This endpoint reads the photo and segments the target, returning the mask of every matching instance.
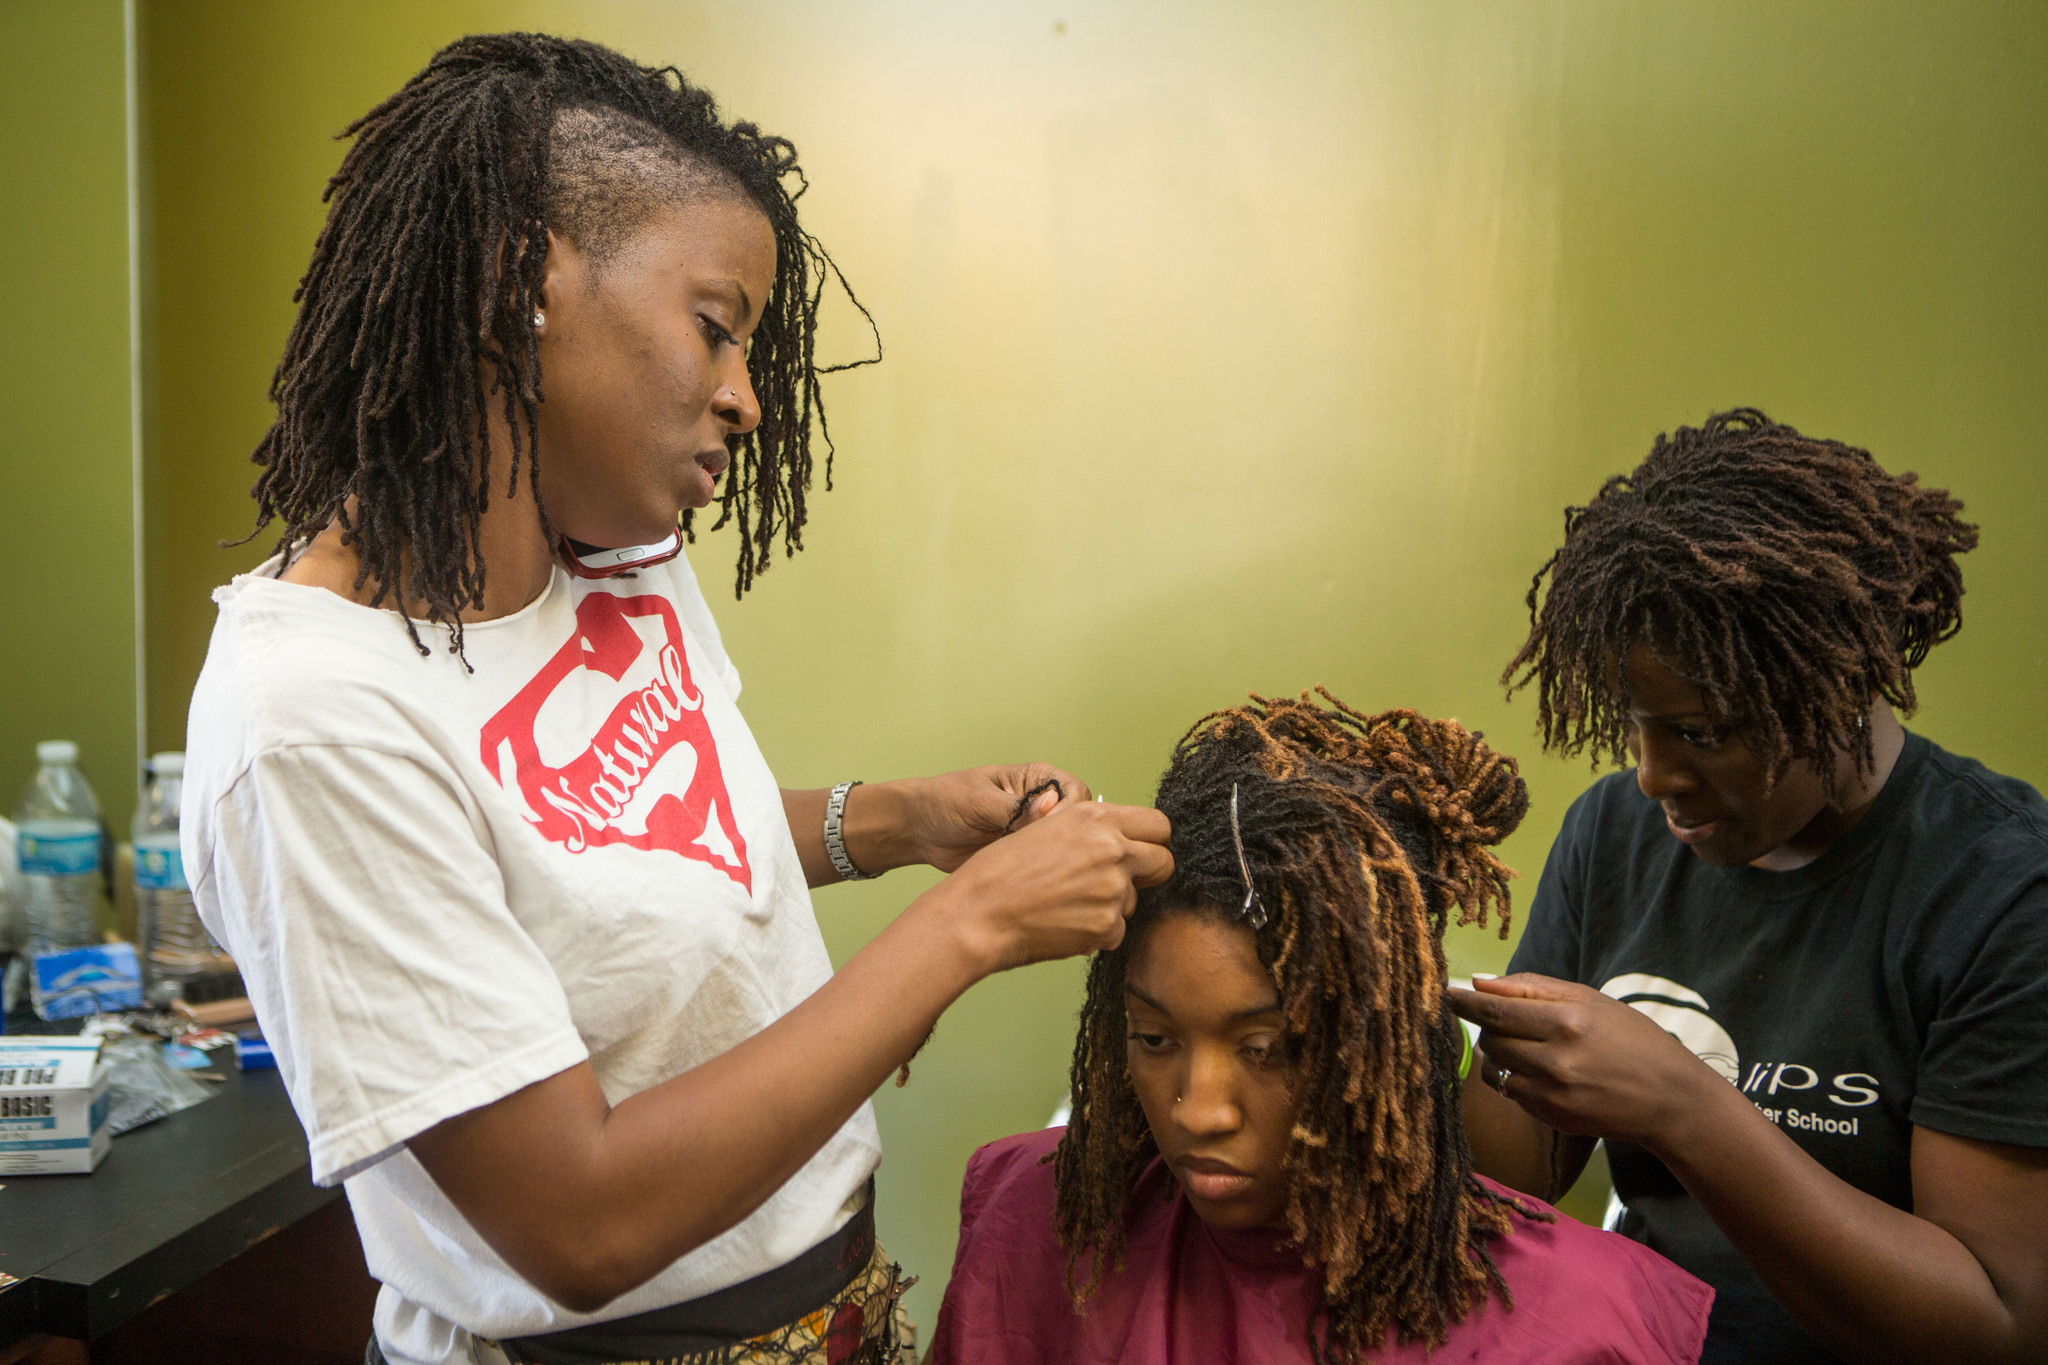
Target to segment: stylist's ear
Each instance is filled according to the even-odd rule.
[[[534,325],[537,331],[554,330],[559,333],[580,291],[589,279],[589,260],[574,244],[550,231],[547,238],[547,254],[540,280],[534,296]]]

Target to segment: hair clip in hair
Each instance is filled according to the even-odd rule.
[[[1239,811],[1239,786],[1234,782],[1230,807],[1231,829],[1235,851],[1246,890],[1245,900],[1240,908],[1239,917],[1247,922],[1255,931],[1266,926],[1268,917],[1252,881],[1242,839]]]

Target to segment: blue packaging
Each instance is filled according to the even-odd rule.
[[[31,995],[37,1013],[47,1021],[141,1008],[143,1000],[139,960],[133,944],[123,942],[88,946],[35,955],[31,965]]]
[[[257,1033],[237,1034],[235,1047],[237,1068],[242,1071],[276,1069],[276,1060],[266,1041]]]
[[[184,1070],[202,1070],[210,1066],[210,1060],[207,1054],[197,1049],[174,1041],[164,1043],[162,1049],[164,1059],[173,1067]]]

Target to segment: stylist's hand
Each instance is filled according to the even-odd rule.
[[[1646,1015],[1589,987],[1527,972],[1501,978],[1475,980],[1475,991],[1447,990],[1450,1009],[1481,1027],[1479,1046],[1488,1064],[1482,1078],[1537,1119],[1560,1132],[1637,1142],[1658,1151],[1697,1108],[1704,1087],[1729,1083]]]
[[[993,765],[947,773],[917,781],[906,815],[904,834],[912,846],[914,859],[950,873],[959,869],[974,853],[1003,836],[1050,814],[1058,805],[1090,802],[1091,794],[1087,786],[1069,773],[1041,762],[1015,765]],[[1051,781],[1058,785],[1040,793],[1013,826],[1019,804],[1029,793]]]
[[[979,976],[1035,962],[1105,950],[1119,944],[1138,888],[1162,883],[1172,874],[1172,858],[1166,846],[1171,829],[1165,816],[1155,809],[1069,800],[968,857],[956,873],[920,899],[919,909],[934,916],[934,929],[956,934]]]

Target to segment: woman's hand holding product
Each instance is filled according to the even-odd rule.
[[[1042,763],[979,767],[926,778],[916,785],[921,799],[912,806],[905,832],[910,836],[918,860],[948,873],[959,870],[972,854],[1003,836],[1049,814],[1058,806],[1089,802],[1092,794],[1087,785],[1066,772]]]
[[[1682,1139],[1689,1123],[1728,1083],[1674,1037],[1641,1012],[1586,986],[1527,972],[1503,978],[1475,978],[1473,991],[1449,990],[1450,1008],[1482,1029],[1478,1045],[1487,1064],[1479,1071],[1486,1084],[1559,1133],[1633,1141],[1658,1152]]]
[[[867,878],[907,865],[928,864],[947,874],[958,870],[979,848],[1048,814],[1058,805],[1090,800],[1090,789],[1073,775],[1045,763],[979,766],[919,779],[853,784],[843,798],[842,835],[848,860]],[[825,847],[821,832],[827,815],[830,790],[783,790],[783,801],[810,886],[816,887],[842,880]]]
[[[1035,962],[1111,949],[1120,943],[1139,888],[1161,883],[1171,874],[1172,860],[1165,846],[1170,832],[1167,818],[1155,809],[1067,800],[1036,823],[970,857],[958,873],[912,905],[913,912],[926,901],[940,901],[953,932],[962,938],[978,977]]]

